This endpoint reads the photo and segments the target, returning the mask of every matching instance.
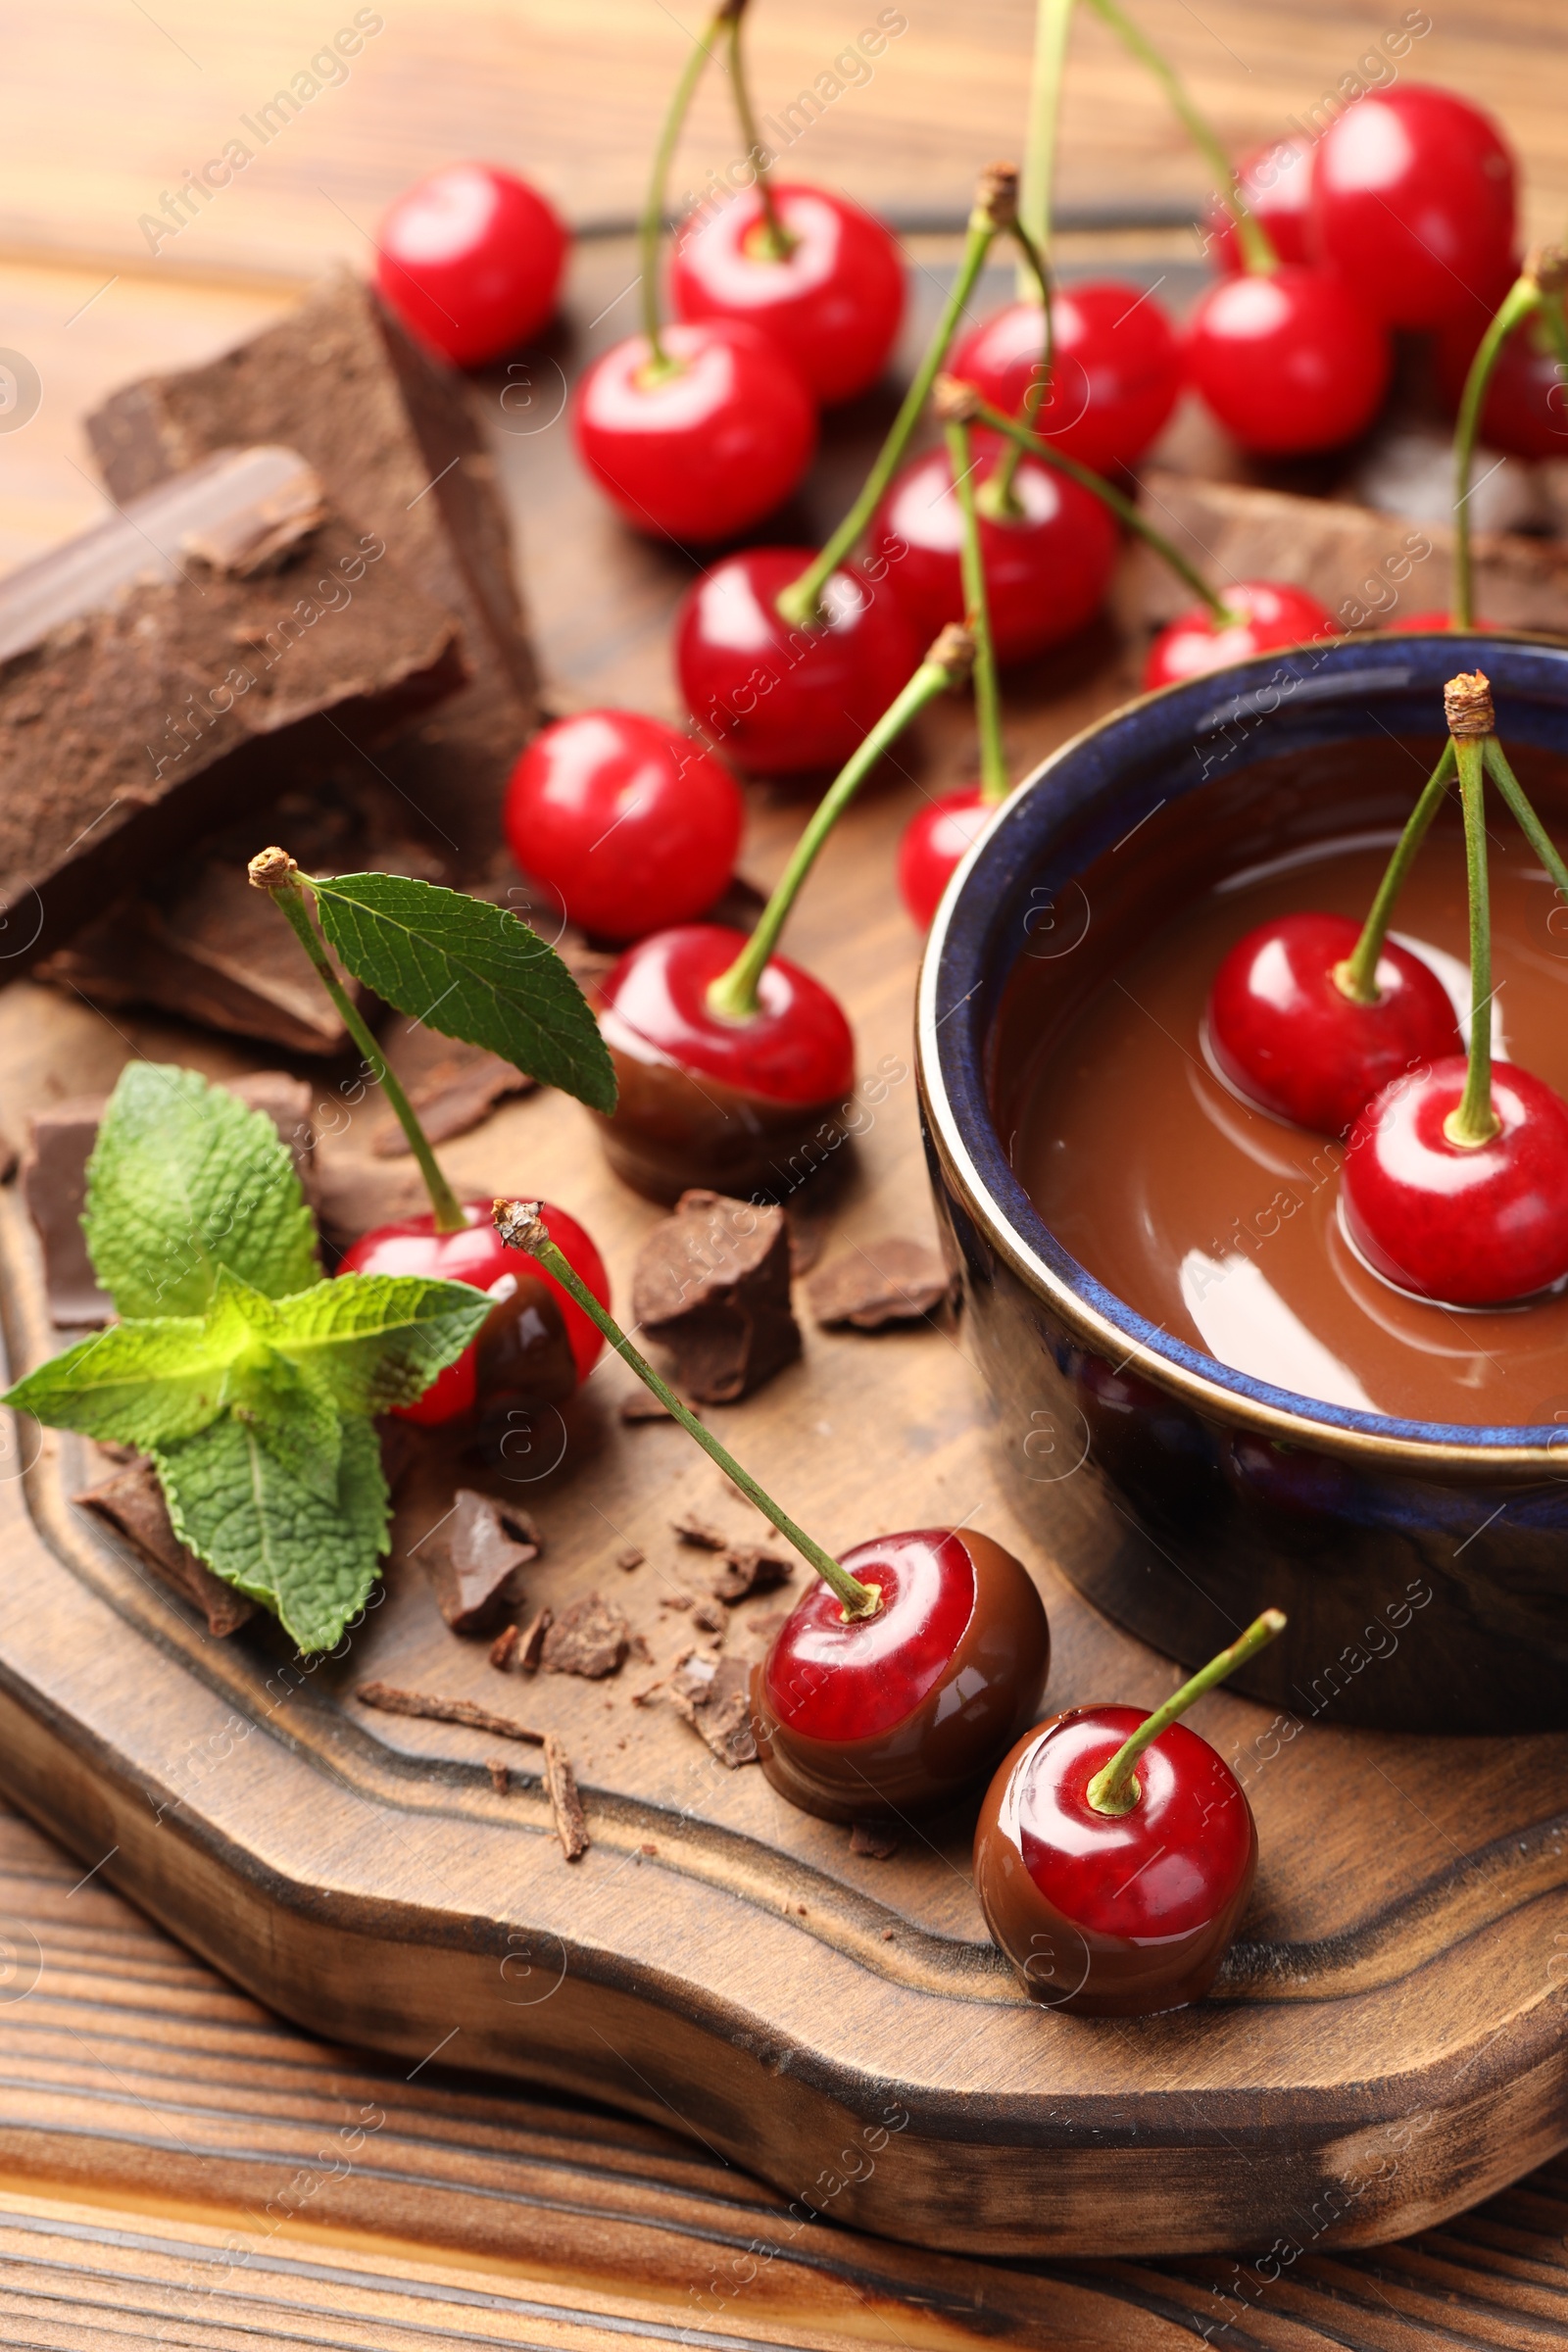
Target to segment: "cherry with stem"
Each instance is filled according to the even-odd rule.
[[[769,174],[766,147],[760,136],[752,103],[744,63],[742,27],[748,0],[730,0],[724,13],[728,21],[727,67],[732,95],[765,225],[760,248],[761,258],[777,262],[787,260],[797,243],[781,220]]]
[[[791,1801],[827,1819],[854,1821],[940,1805],[983,1774],[1035,1712],[1049,1666],[1049,1630],[1037,1591],[1020,1562],[985,1536],[950,1529],[922,1529],[873,1539],[836,1559],[799,1526],[669,1388],[555,1247],[536,1202],[502,1199],[492,1203],[496,1229],[509,1247],[536,1256],[683,1429],[805,1560],[819,1579],[795,1606],[752,1678],[753,1728],[766,1778]]]
[[[975,1884],[988,1928],[1031,1998],[1044,2005],[1090,2016],[1152,2015],[1199,2000],[1209,1989],[1242,1916],[1256,1870],[1257,1831],[1244,1790],[1218,1753],[1181,1721],[1188,1709],[1279,1636],[1288,1621],[1270,1608],[1156,1709],[1145,1715],[1125,1706],[1073,1707],[1027,1732],[999,1770],[982,1805],[974,1846]]]
[[[1471,506],[1474,457],[1487,396],[1501,355],[1512,333],[1526,321],[1540,316],[1547,321],[1558,344],[1558,361],[1568,367],[1568,325],[1560,299],[1568,278],[1568,255],[1555,248],[1540,248],[1532,256],[1503,300],[1482,339],[1468,372],[1460,402],[1454,436],[1454,551],[1448,625],[1457,632],[1475,627]]]

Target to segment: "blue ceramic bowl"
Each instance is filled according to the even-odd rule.
[[[1003,1457],[1022,1511],[1068,1575],[1101,1608],[1175,1658],[1198,1665],[1269,1603],[1288,1610],[1290,1630],[1238,1683],[1293,1716],[1411,1730],[1501,1731],[1568,1726],[1568,1426],[1470,1427],[1398,1420],[1309,1399],[1244,1374],[1166,1335],[1094,1279],[1053,1237],[1013,1173],[993,1117],[993,1065],[1009,978],[1022,956],[1055,952],[1094,914],[1099,955],[1118,938],[1141,941],[1182,878],[1172,865],[1180,819],[1146,820],[1198,795],[1187,833],[1211,870],[1217,860],[1202,811],[1224,795],[1227,840],[1248,831],[1251,769],[1277,755],[1324,753],[1320,782],[1284,815],[1259,792],[1248,864],[1280,822],[1279,847],[1405,816],[1409,766],[1393,758],[1389,807],[1334,805],[1332,747],[1390,733],[1442,744],[1442,685],[1460,668],[1483,667],[1493,680],[1503,741],[1568,755],[1568,650],[1538,642],[1436,635],[1334,642],[1241,664],[1128,705],[1054,754],[1008,801],[954,877],[932,928],[918,990],[917,1058],[927,1152],[937,1202],[961,1261],[972,1332],[996,1404]],[[1115,885],[1106,898],[1104,861],[1116,847]]]

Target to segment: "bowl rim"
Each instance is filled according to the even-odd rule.
[[[1312,1446],[1341,1458],[1432,1472],[1461,1468],[1468,1476],[1517,1483],[1521,1471],[1558,1483],[1568,1477],[1568,1424],[1469,1425],[1400,1419],[1329,1403],[1257,1379],[1165,1334],[1089,1273],[1054,1237],[1007,1165],[981,1077],[982,1142],[974,1151],[962,1131],[941,1031],[983,985],[980,979],[944,1007],[944,982],[955,927],[977,878],[1026,803],[1104,736],[1153,709],[1192,695],[1211,698],[1217,719],[1248,699],[1248,687],[1266,666],[1276,673],[1314,657],[1313,670],[1334,654],[1453,645],[1463,666],[1479,666],[1486,654],[1512,645],[1555,655],[1564,662],[1564,710],[1568,714],[1568,640],[1543,631],[1337,633],[1297,648],[1277,649],[1131,697],[1076,732],[1020,780],[969,847],[951,878],[928,932],[916,983],[915,1058],[918,1095],[926,1130],[947,1181],[999,1258],[1099,1352],[1176,1396],[1207,1419],[1238,1423],[1266,1440]],[[980,1159],[989,1158],[1016,1199],[1005,1205]],[[1038,1243],[1054,1250],[1070,1275],[1052,1264]]]

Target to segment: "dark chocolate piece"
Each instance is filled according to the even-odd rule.
[[[646,1555],[642,1549],[634,1545],[628,1545],[616,1554],[616,1564],[622,1571],[629,1572],[633,1571],[645,1563]]]
[[[566,1608],[551,1626],[544,1638],[540,1661],[547,1672],[569,1673],[597,1681],[619,1671],[626,1655],[630,1632],[624,1617],[609,1607],[596,1592]]]
[[[158,1478],[150,1462],[138,1461],[74,1500],[115,1529],[153,1572],[205,1614],[209,1633],[220,1639],[231,1634],[256,1614],[256,1602],[214,1575],[174,1535]]]
[[[671,1703],[724,1764],[733,1770],[758,1759],[758,1747],[753,1732],[749,1671],[740,1661],[693,1655],[683,1662],[666,1686]]]
[[[504,1672],[511,1670],[522,1629],[514,1621],[505,1627],[492,1643],[489,1652],[489,1664],[497,1670]]]
[[[552,1732],[544,1740],[544,1779],[554,1811],[557,1831],[565,1859],[569,1862],[578,1859],[590,1844],[585,1815],[570,1760],[558,1737]]]
[[[377,760],[417,805],[439,814],[468,855],[486,856],[497,838],[500,804],[510,766],[536,720],[534,674],[516,590],[508,519],[466,385],[412,342],[363,281],[342,270],[312,291],[289,315],[211,364],[125,386],[87,419],[87,434],[111,494],[122,503],[213,451],[261,439],[284,441],[311,460],[335,509],[385,542],[393,560],[459,620],[471,680],[435,719],[410,730]]]
[[[858,1822],[852,1828],[850,1849],[854,1855],[880,1860],[891,1859],[899,1851],[898,1836],[890,1829],[881,1825]]]
[[[843,1251],[811,1275],[806,1286],[808,1299],[818,1324],[871,1331],[926,1318],[952,1298],[956,1288],[954,1277],[936,1250],[925,1245],[900,1237],[890,1237]]]
[[[790,1306],[789,1240],[783,1211],[703,1191],[687,1191],[672,1215],[654,1229],[639,1251],[633,1274],[634,1321],[674,1355],[679,1385],[702,1402],[729,1402],[744,1396],[800,1354],[801,1337]]]
[[[726,1629],[727,1620],[723,1606],[716,1599],[707,1598],[698,1601],[692,1610],[692,1623],[705,1632],[721,1633]]]
[[[9,974],[27,968],[219,822],[267,807],[282,790],[342,765],[347,743],[374,740],[456,689],[465,674],[453,617],[387,556],[384,541],[331,514],[276,572],[247,580],[192,562],[185,549],[191,528],[253,517],[312,473],[293,450],[234,448],[129,503],[102,524],[0,580],[0,898],[10,911]]]
[[[794,1574],[795,1561],[790,1554],[765,1544],[731,1547],[727,1552],[725,1569],[713,1580],[711,1591],[718,1600],[730,1605],[755,1594],[762,1594],[787,1583]]]
[[[544,1641],[553,1623],[553,1611],[547,1606],[542,1606],[520,1632],[514,1658],[514,1666],[519,1673],[534,1674],[539,1668]]]
[[[533,1522],[525,1515],[471,1489],[458,1489],[452,1512],[416,1550],[430,1575],[442,1615],[453,1631],[464,1636],[489,1636],[521,1599],[521,1569],[539,1556],[542,1541]]]
[[[498,1759],[487,1760],[486,1768],[496,1794],[505,1795],[509,1793],[511,1786],[511,1772],[507,1764]]]
[[[724,1552],[730,1550],[730,1538],[721,1530],[692,1511],[669,1523],[679,1542],[693,1546],[717,1552]]]
[[[535,1092],[538,1083],[499,1056],[484,1050],[440,1036],[435,1030],[397,1016],[381,1042],[388,1063],[404,1087],[430,1143],[439,1144],[473,1130],[485,1121],[502,1101]],[[372,1149],[379,1157],[398,1157],[411,1150],[401,1125],[389,1115],[376,1133]]]
[[[512,1718],[464,1699],[420,1693],[376,1680],[360,1686],[355,1694],[361,1703],[372,1709],[413,1718],[457,1724],[528,1744],[542,1745],[546,1736]]]

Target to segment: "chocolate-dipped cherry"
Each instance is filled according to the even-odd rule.
[[[742,1195],[790,1191],[831,1156],[842,1137],[842,1114],[854,1083],[854,1049],[849,1025],[835,999],[811,976],[774,954],[784,922],[824,841],[863,778],[920,709],[966,674],[973,648],[967,631],[946,630],[896,700],[862,741],[817,806],[750,939],[715,925],[695,925],[655,933],[629,949],[598,988],[601,1030],[615,1069],[619,1098],[601,1127],[610,1163],[627,1182],[657,1200],[672,1200],[692,1185]]]
[[[1316,251],[1387,324],[1415,328],[1438,327],[1496,285],[1514,249],[1515,167],[1511,151],[1486,114],[1452,92],[1412,82],[1368,93],[1335,121],[1319,144],[1312,168],[1311,231]]]
[[[1040,2004],[1090,2016],[1149,2015],[1187,2005],[1209,1990],[1246,1907],[1258,1858],[1255,1825],[1246,1793],[1217,1751],[1177,1720],[1193,1702],[1273,1640],[1287,1623],[1281,1611],[1267,1610],[1239,1639],[1151,1714],[1120,1705],[1074,1707],[1026,1732],[995,1776],[981,1807],[974,1847],[975,1885],[987,1925],[1028,1995]]]
[[[1449,995],[1429,965],[1387,937],[1397,895],[1455,773],[1452,752],[1446,749],[1394,851],[1364,926],[1334,912],[1299,912],[1273,919],[1245,936],[1227,955],[1212,985],[1205,1019],[1206,1044],[1213,1062],[1236,1091],[1275,1115],[1333,1136],[1344,1136],[1375,1095],[1424,1062],[1461,1053],[1462,1043]]]
[[[1205,606],[1181,612],[1154,637],[1141,679],[1145,692],[1177,683],[1265,652],[1303,645],[1337,633],[1337,624],[1327,609],[1304,589],[1270,581],[1242,581],[1227,585],[1220,614]]]
[[[1442,1060],[1387,1087],[1364,1110],[1350,1137],[1341,1178],[1340,1210],[1346,1235],[1372,1271],[1401,1290],[1453,1306],[1497,1306],[1537,1296],[1568,1280],[1568,1103],[1532,1074],[1491,1059],[1491,949],[1484,775],[1491,771],[1566,900],[1568,870],[1541,828],[1495,741],[1491,688],[1482,672],[1451,679],[1444,697],[1463,800],[1470,916],[1472,1005],[1468,1057]]]
[[[382,220],[377,239],[376,283],[384,300],[416,336],[460,368],[472,368],[501,357],[535,335],[554,315],[568,235],[550,204],[523,180],[497,167],[465,162],[436,171],[396,200]]]
[[[1039,434],[1095,470],[1104,472],[1130,466],[1151,446],[1168,419],[1181,387],[1182,362],[1176,335],[1161,306],[1148,291],[1121,281],[1100,281],[1052,290],[1052,351],[1045,357],[1043,309],[1038,301],[1016,301],[976,327],[956,347],[949,371],[973,385],[991,405],[1006,413],[1019,414],[1044,373],[1046,387],[1030,420]]]
[[[519,757],[510,780],[503,814],[509,844],[519,868],[558,892],[569,919],[595,935],[619,941],[698,915],[722,894],[732,875],[745,816],[740,789],[721,763],[689,737],[654,718],[628,711],[597,710],[573,714],[541,728]]]
[[[391,1407],[397,1417],[433,1427],[472,1414],[559,1403],[587,1376],[600,1351],[600,1332],[564,1289],[532,1257],[506,1247],[491,1225],[488,1202],[460,1203],[441,1169],[416,1111],[336,972],[310,917],[294,859],[273,847],[250,860],[252,886],[267,891],[289,923],[362,1056],[364,1072],[378,1083],[402,1128],[430,1199],[430,1210],[368,1230],[354,1242],[336,1271],[347,1274],[418,1275],[461,1282],[491,1297],[495,1303],[475,1339],[412,1404]],[[559,1253],[564,1252],[597,1297],[608,1305],[610,1289],[602,1257],[584,1228],[553,1204],[544,1211]]]
[[[1050,1632],[1037,1590],[1015,1555],[974,1531],[935,1528],[877,1537],[835,1559],[790,1519],[657,1374],[556,1249],[534,1203],[497,1200],[493,1216],[504,1242],[536,1257],[567,1290],[622,1357],[725,1474],[819,1575],[791,1612],[753,1678],[754,1730],[765,1775],[793,1803],[827,1819],[849,1822],[931,1809],[954,1797],[987,1771],[1036,1710],[1049,1671]]]
[[[744,769],[760,776],[787,776],[838,768],[906,681],[918,662],[920,641],[882,578],[849,563],[833,570],[820,585],[815,618],[808,624],[785,620],[778,598],[814,562],[811,549],[764,547],[741,551],[724,559],[687,589],[677,613],[674,642],[676,671],[686,708],[707,735],[721,742]]]

